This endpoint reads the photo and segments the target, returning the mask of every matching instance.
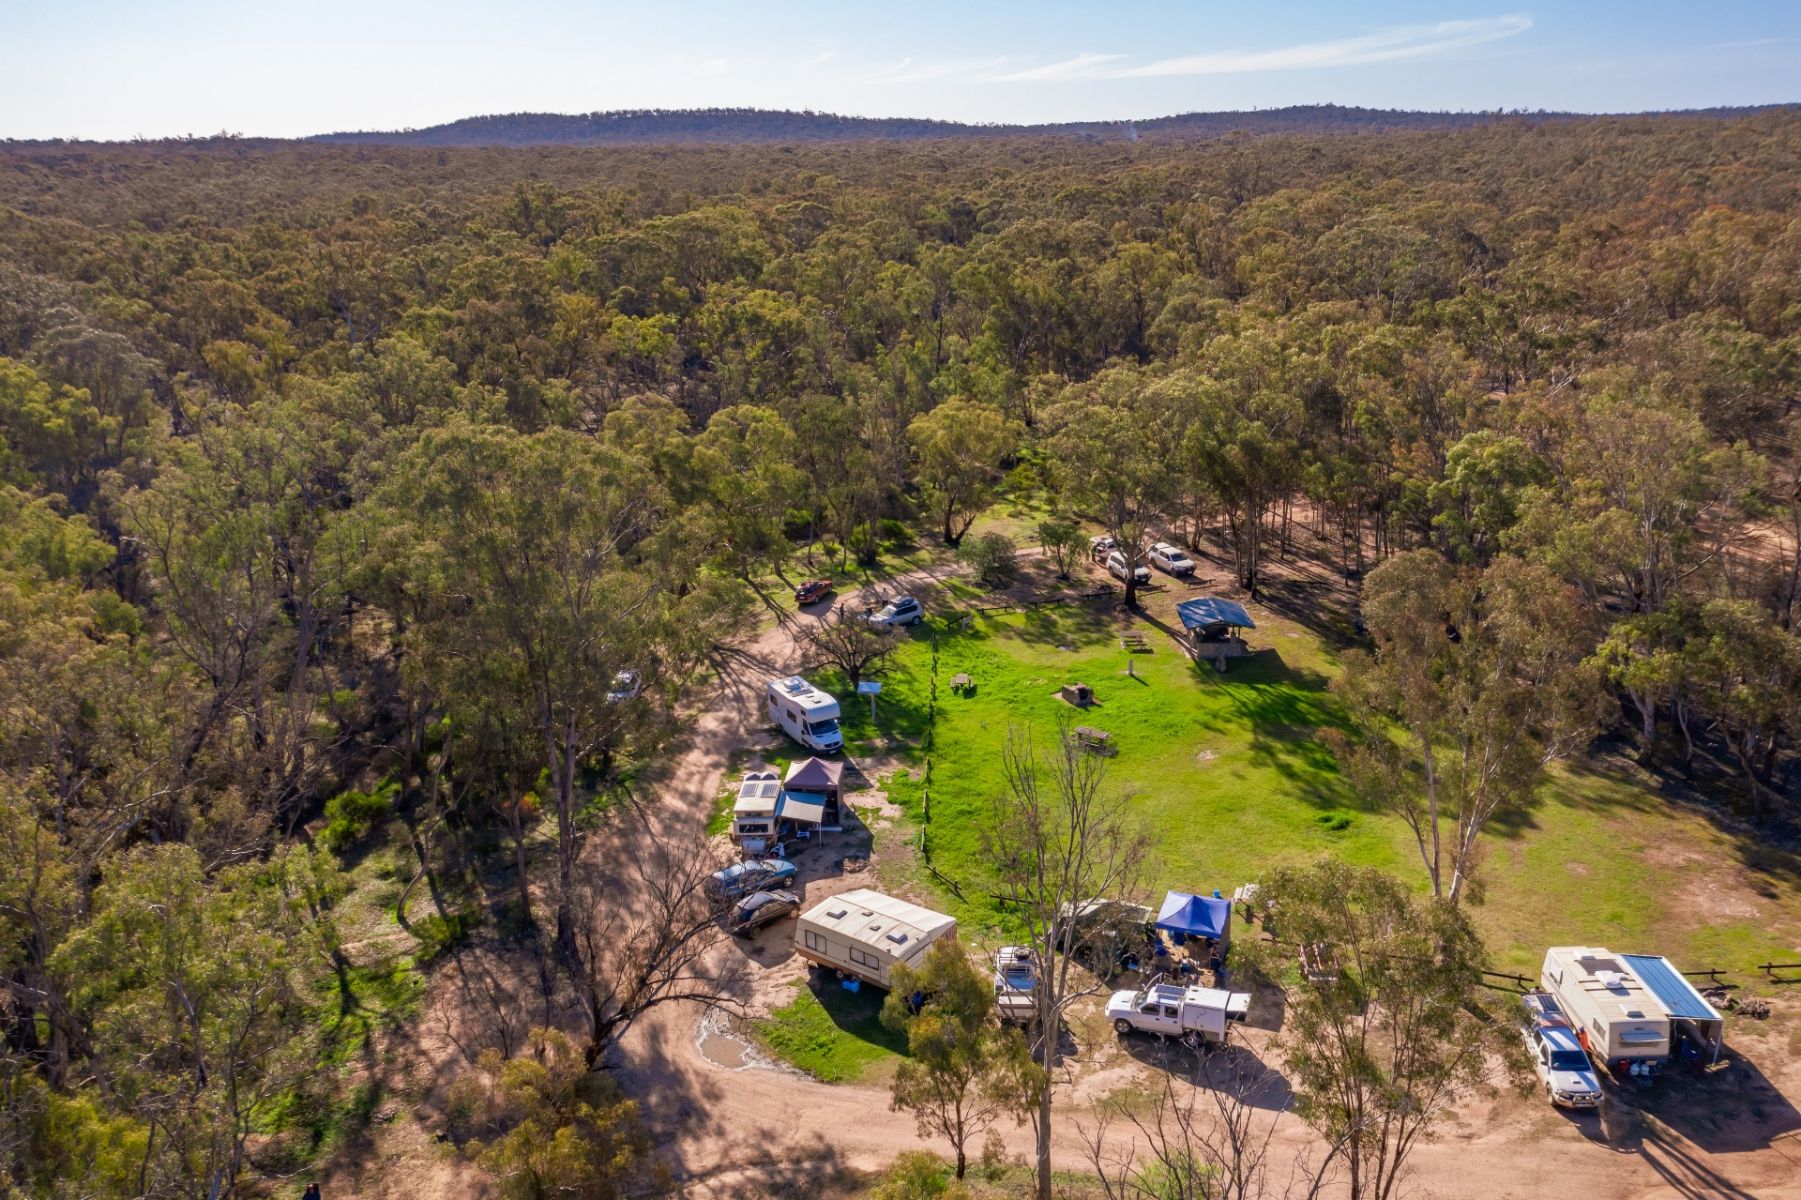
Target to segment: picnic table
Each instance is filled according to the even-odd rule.
[[[1096,751],[1107,751],[1111,749],[1112,733],[1089,726],[1076,726],[1072,731],[1072,735],[1083,748]]]
[[[957,691],[973,687],[973,681],[967,673],[959,673],[954,676],[950,682],[950,686],[953,691]]]
[[[1129,632],[1120,634],[1121,647],[1130,653],[1143,652],[1149,648],[1144,635],[1138,632]]]

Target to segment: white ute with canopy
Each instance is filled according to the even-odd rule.
[[[1225,1042],[1231,1023],[1245,1020],[1250,1002],[1249,994],[1210,988],[1157,984],[1138,991],[1122,990],[1114,993],[1106,1005],[1105,1015],[1120,1036],[1133,1032],[1151,1033],[1162,1037],[1178,1037],[1188,1046]]]

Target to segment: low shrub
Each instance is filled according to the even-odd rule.
[[[980,582],[991,588],[1004,588],[1018,578],[1017,550],[1013,541],[1001,533],[988,533],[966,540],[959,548],[959,558],[970,567]]]
[[[422,966],[429,964],[445,952],[464,943],[481,923],[481,913],[473,908],[462,908],[446,914],[434,914],[411,923],[411,931],[419,943],[417,962]]]
[[[376,824],[388,815],[399,792],[399,781],[388,779],[371,792],[346,791],[330,799],[325,806],[326,826],[320,839],[329,851],[340,853],[370,832]]]

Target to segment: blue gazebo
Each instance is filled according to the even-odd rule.
[[[1212,659],[1217,670],[1224,671],[1226,659],[1250,654],[1250,649],[1236,631],[1257,628],[1245,608],[1237,602],[1217,597],[1198,597],[1177,604],[1178,617],[1189,635],[1195,656]]]
[[[1166,896],[1155,924],[1155,928],[1174,934],[1178,941],[1190,937],[1207,938],[1223,944],[1228,940],[1232,913],[1230,901],[1218,895],[1202,896],[1171,890]]]

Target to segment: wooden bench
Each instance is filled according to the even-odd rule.
[[[1077,743],[1085,749],[1102,753],[1109,752],[1112,747],[1112,733],[1095,728],[1086,726],[1077,726],[1071,732]]]

